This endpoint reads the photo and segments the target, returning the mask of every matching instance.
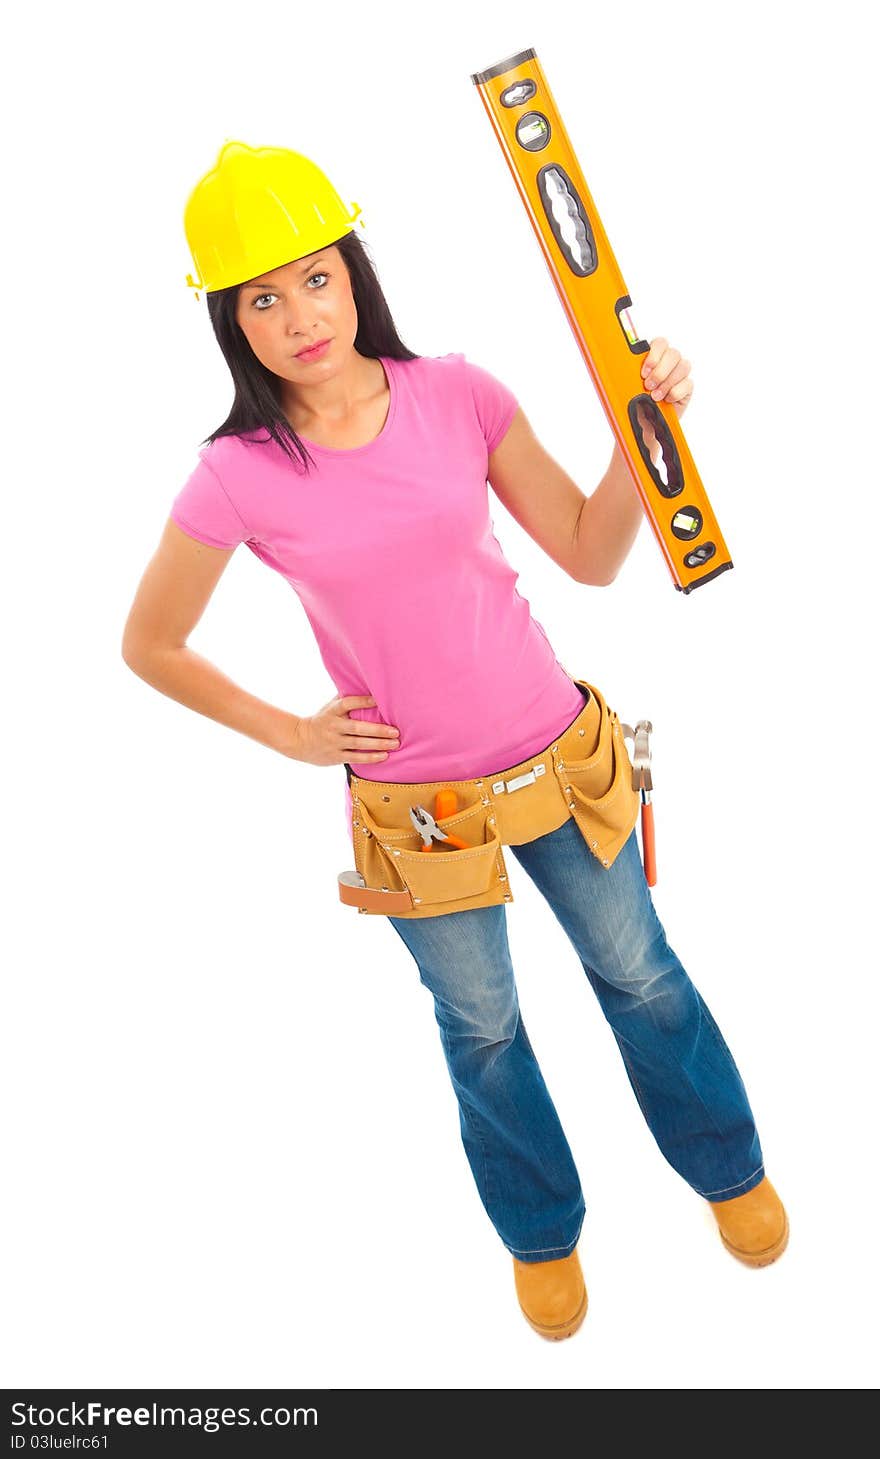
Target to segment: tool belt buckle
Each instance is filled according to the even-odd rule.
[[[491,787],[493,794],[511,793],[535,782],[538,778],[546,773],[546,767],[543,763],[533,767],[523,774],[506,781],[502,779],[493,783]]]

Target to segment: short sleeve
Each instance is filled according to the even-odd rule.
[[[217,474],[204,458],[204,453],[200,452],[200,460],[173,501],[170,510],[171,519],[188,535],[213,547],[231,549],[248,538],[249,533]]]
[[[489,455],[495,449],[503,437],[518,407],[518,400],[509,387],[487,370],[465,359],[465,365],[477,415]]]

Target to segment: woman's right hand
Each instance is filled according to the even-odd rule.
[[[349,713],[351,709],[375,706],[374,696],[335,696],[315,715],[299,718],[294,734],[294,742],[288,753],[292,758],[320,766],[345,763],[356,764],[373,763],[387,759],[390,751],[399,747],[399,730],[380,722],[351,718]]]

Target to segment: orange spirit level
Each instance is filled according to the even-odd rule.
[[[671,403],[655,402],[642,387],[639,357],[650,349],[649,342],[640,338],[631,319],[632,302],[534,50],[530,48],[472,76],[537,237],[564,310],[677,589],[687,593],[733,566],[725,543]]]

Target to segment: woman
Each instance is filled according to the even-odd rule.
[[[298,153],[229,142],[190,196],[184,223],[215,333],[236,387],[232,409],[175,499],[159,547],[142,580],[126,625],[123,654],[128,666],[162,692],[292,758],[319,766],[345,765],[357,802],[346,787],[346,827],[361,832],[362,796],[389,801],[396,787],[498,773],[551,749],[596,711],[597,691],[567,675],[517,587],[488,519],[486,479],[519,522],[574,581],[601,586],[611,583],[637,533],[643,512],[618,449],[598,490],[588,499],[538,443],[509,388],[461,354],[419,357],[403,345],[351,216],[322,172]],[[632,819],[609,855],[592,854],[575,815],[551,831],[508,846],[565,927],[614,1033],[637,1101],[665,1158],[712,1207],[726,1248],[748,1265],[765,1265],[783,1252],[789,1234],[785,1209],[765,1174],[760,1143],[742,1080],[710,1012],[665,938],[648,890]],[[519,1305],[532,1327],[547,1339],[567,1338],[583,1321],[588,1298],[576,1248],[585,1209],[577,1170],[521,1018],[507,940],[505,890],[499,883],[473,907],[454,901],[388,917],[429,989],[459,1107],[463,1143],[484,1208],[511,1255]],[[312,714],[292,714],[249,695],[185,645],[233,552],[241,542],[292,584],[304,606],[338,695]],[[690,365],[661,337],[642,362],[644,388],[682,413],[691,394]],[[440,845],[436,859],[410,858],[431,875],[450,866]]]

